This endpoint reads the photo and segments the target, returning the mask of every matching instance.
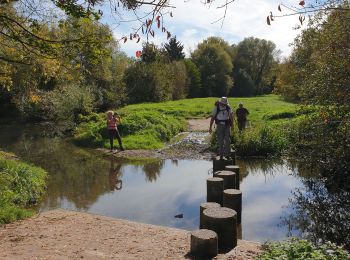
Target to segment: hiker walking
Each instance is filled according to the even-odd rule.
[[[124,147],[123,149],[121,138],[118,130],[117,125],[119,125],[121,121],[121,119],[119,115],[115,115],[113,111],[111,111],[111,110],[107,112],[107,127],[109,136],[110,144],[110,151],[112,152],[114,148],[113,145],[113,141],[115,137],[117,139],[119,144],[120,150],[124,151]]]
[[[243,103],[241,103],[240,102],[239,107],[236,111],[236,115],[238,126],[239,132],[241,132],[246,128],[247,120],[247,115],[249,115],[249,111],[245,108],[243,107]]]
[[[222,97],[220,100],[215,103],[215,107],[213,108],[210,122],[209,133],[213,132],[212,131],[212,127],[214,120],[217,128],[217,134],[218,154],[222,160],[224,156],[226,157],[230,157],[230,153],[231,143],[230,137],[231,127],[233,127],[233,114],[226,97]]]

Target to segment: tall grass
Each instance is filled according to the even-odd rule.
[[[47,174],[43,169],[26,164],[17,160],[9,159],[12,156],[7,156],[3,151],[0,154],[0,224],[12,222],[18,219],[21,219],[32,215],[33,211],[27,208],[34,205],[41,199],[41,198],[45,191],[46,180]]]

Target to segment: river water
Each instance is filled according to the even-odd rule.
[[[145,161],[130,161],[103,154],[95,150],[78,148],[68,142],[58,138],[44,138],[42,130],[33,128],[16,128],[9,126],[0,126],[0,149],[16,153],[24,160],[44,168],[49,174],[47,194],[39,207],[40,211],[60,208],[88,212],[145,223],[179,228],[189,230],[199,229],[199,205],[206,200],[206,179],[210,176],[207,171],[212,168],[212,162],[204,160],[164,160],[152,159]],[[344,200],[332,194],[307,171],[302,171],[292,164],[282,160],[238,160],[238,164],[241,168],[241,188],[243,196],[242,224],[239,228],[240,238],[263,242],[270,240],[281,240],[291,235],[300,237],[306,236],[315,240],[325,240],[331,236],[334,242],[344,241],[344,232],[348,231],[349,224],[341,220],[334,224],[340,206],[348,217],[349,204],[344,204]],[[183,218],[174,218],[179,214],[183,214]],[[324,230],[319,230],[318,226],[322,226]],[[330,231],[325,233],[328,227]]]

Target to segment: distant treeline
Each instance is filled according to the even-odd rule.
[[[186,59],[183,50],[183,45],[174,37],[161,47],[151,43],[143,43],[140,47],[141,55],[137,58],[131,58],[119,50],[119,44],[112,36],[112,32],[110,28],[91,19],[67,17],[50,23],[29,22],[16,8],[14,4],[5,4],[1,6],[0,14],[8,19],[0,22],[7,26],[0,35],[0,117],[8,115],[9,111],[15,111],[25,119],[76,122],[79,114],[88,114],[93,111],[104,111],[110,108],[116,108],[126,104],[145,102],[158,102],[186,98],[216,96],[250,96],[269,93],[273,90],[276,80],[276,71],[278,52],[274,43],[262,39],[248,38],[233,46],[221,38],[211,37],[198,44]]]

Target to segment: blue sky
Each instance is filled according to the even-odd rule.
[[[301,31],[293,29],[298,23],[298,17],[294,16],[281,18],[277,19],[270,27],[266,23],[266,17],[271,10],[275,15],[280,14],[277,9],[279,2],[278,0],[237,0],[229,6],[225,20],[221,28],[221,22],[212,23],[224,15],[224,10],[215,8],[226,1],[218,0],[211,6],[203,4],[201,0],[174,0],[169,3],[177,7],[171,10],[174,17],[171,18],[169,14],[165,14],[165,25],[172,35],[176,35],[177,39],[184,44],[184,51],[188,57],[190,51],[195,49],[197,44],[210,36],[218,36],[223,38],[231,44],[237,43],[245,38],[250,36],[269,40],[273,41],[282,52],[282,56],[287,57],[293,48],[289,45]],[[125,35],[129,35],[138,24],[134,22],[118,23],[121,17],[112,17],[110,8],[105,7],[103,22],[109,24],[113,31],[114,38],[119,39]],[[121,50],[125,52],[130,56],[135,56],[135,52],[141,49],[142,40],[138,43],[134,41],[120,42]],[[157,45],[167,42],[166,35],[159,30],[155,30],[155,37],[149,40]],[[125,12],[121,14],[123,20],[129,20],[135,17],[129,12]],[[282,1],[286,4],[298,5],[298,1],[294,0]],[[145,7],[137,11],[139,15],[143,15],[147,10]]]

